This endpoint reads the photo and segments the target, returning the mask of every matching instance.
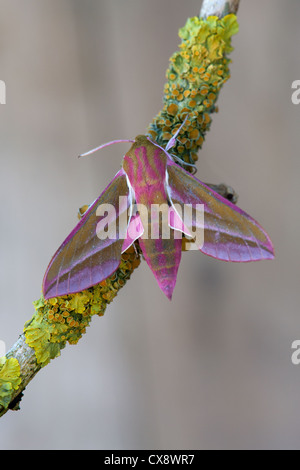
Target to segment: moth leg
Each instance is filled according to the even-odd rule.
[[[80,221],[83,216],[84,216],[85,212],[89,209],[90,205],[84,205],[78,209],[78,211],[77,216]]]
[[[192,169],[191,173],[192,175],[196,174],[197,170],[197,168],[195,164],[185,162],[184,160],[176,155],[172,154],[170,154],[173,158],[173,159],[177,161],[183,166],[191,167]]]
[[[219,194],[223,197],[231,202],[231,203],[236,204],[238,200],[238,195],[234,189],[230,186],[226,184],[222,183],[217,185],[215,184],[205,183],[206,185]]]
[[[136,259],[137,258],[141,257],[139,256],[142,255],[142,251],[139,244],[138,240],[136,240],[133,244],[134,250],[136,255]]]

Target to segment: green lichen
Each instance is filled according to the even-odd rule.
[[[60,351],[68,344],[76,344],[85,332],[91,321],[93,315],[103,316],[107,306],[114,298],[129,278],[134,269],[139,265],[140,260],[132,246],[122,256],[120,267],[113,275],[98,285],[79,293],[59,297],[46,300],[42,297],[34,303],[36,313],[30,321],[25,324],[24,331],[27,344],[34,349],[37,361],[42,367],[48,364],[50,360],[60,355]]]
[[[211,123],[211,114],[217,111],[216,102],[221,88],[230,76],[229,71],[230,60],[226,56],[232,51],[231,42],[231,37],[238,32],[238,24],[235,14],[230,14],[221,19],[211,16],[204,20],[197,17],[188,19],[186,25],[178,31],[182,41],[180,48],[170,59],[170,65],[166,74],[168,80],[164,89],[164,106],[162,111],[155,117],[148,130],[148,134],[160,145],[165,147],[170,138],[174,135],[188,114],[188,118],[179,136],[176,146],[172,151],[186,163],[193,164],[198,159],[197,152],[202,146],[205,134],[209,130]]]
[[[0,406],[7,408],[11,401],[14,390],[18,389],[21,383],[20,370],[20,366],[18,360],[15,358],[11,358],[1,357],[0,360]]]

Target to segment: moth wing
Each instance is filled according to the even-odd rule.
[[[95,202],[91,205],[78,224],[69,235],[54,255],[46,271],[43,282],[43,292],[46,299],[53,297],[79,292],[99,283],[116,271],[120,264],[123,241],[127,229],[126,225],[124,234],[118,231],[122,225],[127,223],[127,211],[131,203],[131,197],[126,175],[122,168]],[[106,238],[103,229],[99,229],[99,207],[108,203],[112,209],[107,218],[109,234],[113,236],[113,223],[116,228],[114,237]]]
[[[243,262],[274,258],[274,252],[272,243],[268,235],[264,230],[252,217],[212,190],[203,183],[173,162],[169,162],[167,167],[169,196],[172,206],[180,205],[184,215],[184,224],[190,233],[194,233],[198,229],[204,229],[204,240],[197,246],[202,252],[215,258],[226,261]],[[191,204],[195,209],[198,204],[203,204],[204,218],[197,218],[198,210],[193,210],[192,215],[185,216],[184,205]]]

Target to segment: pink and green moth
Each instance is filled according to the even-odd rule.
[[[274,258],[273,245],[267,233],[252,217],[211,189],[176,163],[169,151],[175,144],[183,124],[164,149],[145,136],[139,135],[133,140],[125,140],[133,143],[130,149],[124,156],[121,169],[95,202],[90,206],[78,224],[55,253],[46,271],[43,282],[43,291],[45,299],[80,292],[102,282],[117,270],[121,261],[121,254],[126,251],[137,239],[143,255],[164,294],[171,300],[181,259],[183,237],[191,238],[198,228],[203,230],[204,238],[196,245],[199,250],[216,259],[233,262],[246,262]],[[126,220],[125,230],[119,230],[112,238],[99,233],[99,209],[109,204],[115,208],[113,220],[107,222],[109,231],[109,225],[121,226],[121,221]],[[149,217],[152,205],[159,205],[166,208],[169,237],[162,237],[163,229],[161,220],[154,221],[159,229],[155,237],[143,237],[144,232],[150,233],[151,217]],[[204,218],[196,217],[199,204],[203,208]],[[125,141],[113,141],[85,154],[87,155],[110,144]],[[194,208],[183,218],[182,214],[186,206]],[[145,207],[148,211],[135,211],[134,207]]]

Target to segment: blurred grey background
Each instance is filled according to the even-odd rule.
[[[292,82],[300,78],[299,46],[300,40],[300,2],[296,0],[241,0],[239,15],[240,33],[234,38],[230,81],[225,85],[219,100],[220,113],[215,117],[198,162],[198,178],[206,182],[227,182],[239,193],[239,205],[259,221],[270,234],[276,249],[276,261],[240,265],[223,263],[196,252],[186,253],[183,257],[172,304],[163,296],[146,264],[142,264],[102,318],[95,317],[84,338],[75,346],[68,346],[57,359],[40,372],[27,388],[20,412],[9,412],[0,421],[0,449],[254,449],[300,449],[300,368],[291,363],[291,343],[300,337],[299,287],[300,107],[291,104]],[[199,14],[200,0],[0,0],[0,77],[7,85],[7,104],[0,106],[1,165],[0,176],[0,261],[0,338],[10,348],[34,312],[32,302],[40,296],[42,278],[51,256],[76,223],[77,208],[97,197],[119,169],[127,144],[114,146],[86,159],[78,160],[77,155],[111,139],[132,138],[145,131],[148,124],[161,108],[163,87],[168,60],[179,44],[178,31],[188,17]]]

